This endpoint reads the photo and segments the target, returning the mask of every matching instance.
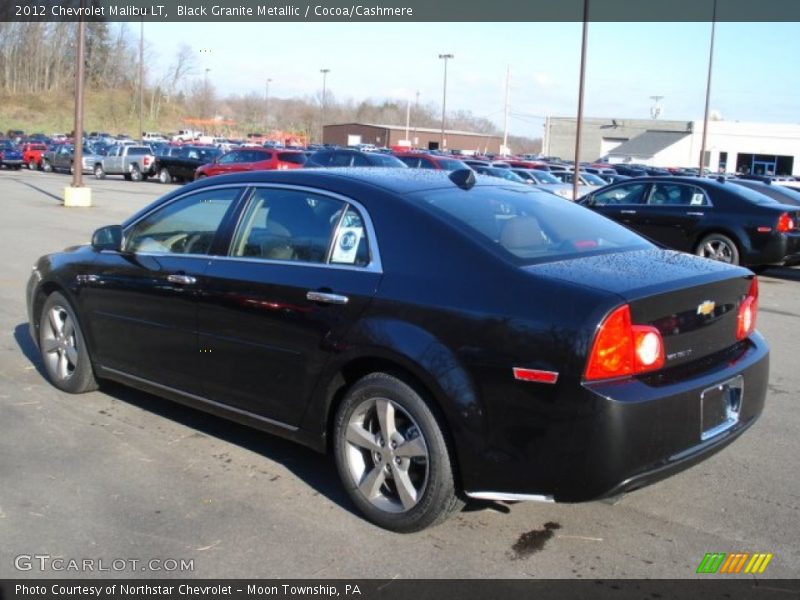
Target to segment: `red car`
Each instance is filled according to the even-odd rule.
[[[294,169],[303,167],[306,161],[306,155],[301,151],[250,147],[237,149],[222,155],[212,162],[198,167],[195,173],[195,180],[212,176],[246,171]]]
[[[410,168],[416,168],[442,170],[451,171],[470,168],[459,159],[445,156],[434,155],[418,152],[401,152],[394,155]]]
[[[41,166],[41,162],[42,154],[47,151],[47,146],[42,143],[27,143],[22,146],[23,162],[31,170],[38,170]]]

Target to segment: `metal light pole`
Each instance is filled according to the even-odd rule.
[[[327,74],[331,71],[327,67],[319,70],[323,76],[323,90],[321,112],[320,137],[320,141],[324,144],[324,126],[325,122],[326,100],[326,96],[327,90],[326,86]]]
[[[439,54],[439,59],[444,60],[443,94],[443,96],[441,127],[440,150],[444,151],[445,143],[445,129],[446,107],[447,76],[447,66],[448,60],[454,58],[453,54],[448,53],[446,54]]]
[[[75,99],[74,128],[73,140],[74,144],[72,188],[79,188],[83,186],[82,171],[82,159],[84,96],[84,52],[85,30],[85,22],[82,18],[78,23],[78,34],[76,54]]]
[[[711,31],[708,66],[706,95],[705,100],[705,106],[703,128],[703,132],[701,140],[701,147],[699,163],[699,176],[702,177],[704,173],[704,165],[705,151],[707,140],[707,134],[709,114],[709,108],[713,59],[717,0],[713,0],[712,24]]]
[[[573,201],[577,199],[580,174],[580,157],[582,126],[584,94],[586,51],[588,35],[588,10],[589,0],[584,0],[583,19],[583,25],[579,85],[578,110],[576,128],[575,159],[575,168],[573,178]]]
[[[414,111],[414,137],[412,143],[412,147],[416,147],[418,138],[418,125],[417,125],[419,117],[419,104],[420,92],[416,90],[416,97]]]
[[[207,115],[209,109],[210,101],[209,85],[208,80],[208,75],[211,69],[206,67],[204,73],[203,108],[203,113],[202,117],[205,118],[209,115]]]
[[[143,134],[144,136],[143,127],[143,86],[144,70],[143,57],[144,21],[142,17],[140,28],[139,60],[139,120],[140,142],[144,143]]]
[[[268,130],[269,126],[268,124],[269,114],[269,86],[272,81],[271,77],[266,79],[265,96],[265,126]]]

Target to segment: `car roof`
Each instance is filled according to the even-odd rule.
[[[225,183],[278,183],[324,187],[330,185],[337,187],[349,181],[378,187],[388,191],[400,194],[439,188],[456,187],[446,171],[419,169],[407,169],[388,167],[335,167],[315,169],[298,169],[282,171],[255,171],[219,176],[202,180],[204,185],[221,185]],[[488,180],[478,178],[475,186],[508,186],[509,182],[493,178]]]

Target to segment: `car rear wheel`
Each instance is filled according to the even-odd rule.
[[[28,166],[29,170],[34,171],[38,169],[38,166],[35,160],[34,161],[33,159],[28,162]]]
[[[52,166],[48,160],[43,160],[42,163],[42,169],[46,172],[52,172],[53,170]]]
[[[57,388],[70,393],[82,393],[94,390],[98,388],[83,334],[74,311],[65,296],[59,292],[53,292],[45,301],[39,322],[39,348],[46,372],[50,380]]]
[[[739,265],[739,253],[736,244],[728,237],[722,234],[716,233],[707,236],[700,241],[694,252],[699,256],[735,265]]]
[[[463,505],[456,495],[452,460],[441,426],[428,405],[413,388],[397,377],[384,373],[373,373],[356,382],[345,396],[336,414],[333,436],[334,450],[339,475],[351,499],[368,519],[381,527],[398,532],[414,532],[442,522]]]
[[[133,165],[130,170],[130,179],[137,182],[142,180],[142,173],[138,166],[137,165]]]
[[[159,172],[158,177],[159,182],[163,184],[168,184],[172,182],[172,177],[169,172],[166,168],[162,168]]]
[[[103,166],[98,164],[94,168],[94,175],[96,179],[104,179],[105,177],[105,172]]]

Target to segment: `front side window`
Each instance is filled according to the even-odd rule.
[[[127,233],[125,248],[128,252],[186,254],[208,254],[217,231],[225,216],[240,191],[235,188],[228,188],[200,192],[180,199],[152,213],[140,221]]]
[[[218,164],[224,165],[228,164],[232,164],[237,162],[241,162],[240,159],[240,154],[242,153],[236,152],[232,152],[219,157]]]
[[[593,200],[595,205],[618,205],[637,204],[641,202],[642,196],[647,184],[640,183],[628,184],[612,188],[594,195]]]

